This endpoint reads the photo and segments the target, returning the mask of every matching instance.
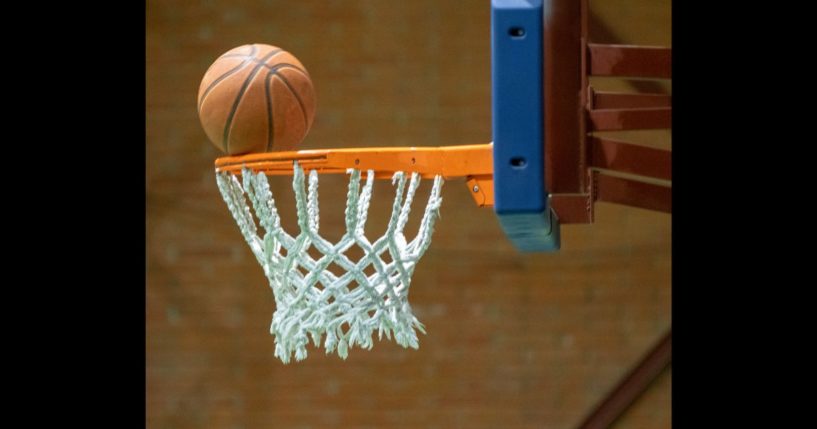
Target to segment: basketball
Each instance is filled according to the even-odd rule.
[[[202,79],[198,93],[198,113],[201,124],[210,141],[222,151],[230,155],[263,152],[293,150],[306,136],[313,122],[316,105],[314,89],[308,72],[301,62],[292,54],[278,47],[264,44],[251,44],[235,48],[221,55],[209,68]]]

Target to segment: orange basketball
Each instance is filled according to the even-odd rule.
[[[230,155],[258,152],[291,150],[303,140],[313,123],[316,105],[314,89],[308,71],[295,56],[278,47],[261,44],[254,44],[236,47],[222,55],[209,67],[202,80],[198,94],[198,112],[201,123],[209,139],[220,149]]]

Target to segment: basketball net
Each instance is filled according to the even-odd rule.
[[[368,169],[365,185],[360,190],[361,172],[353,168],[346,171],[350,175],[345,214],[346,232],[337,243],[330,243],[319,234],[318,175],[316,170],[310,170],[306,192],[304,170],[295,161],[293,175],[299,231],[294,237],[283,230],[266,175],[243,168],[240,182],[236,175],[225,172],[217,172],[218,187],[243,236],[263,269],[275,296],[276,306],[270,330],[275,339],[275,356],[288,364],[294,352],[296,362],[305,359],[310,338],[316,347],[323,345],[328,355],[334,351],[344,360],[348,355],[348,350],[355,346],[371,350],[375,330],[379,338],[392,338],[403,347],[419,348],[416,330],[425,333],[424,327],[414,315],[408,301],[409,288],[413,270],[429,245],[442,200],[440,193],[443,182],[442,176],[436,175],[417,236],[408,242],[404,233],[414,197],[420,183],[420,176],[413,172],[409,178],[402,172],[395,173],[392,180],[396,193],[386,233],[372,243],[364,234],[375,174]],[[363,251],[363,255],[357,262],[344,255],[354,245]],[[341,267],[346,272],[339,276],[327,269],[332,265]],[[314,260],[308,252],[313,248],[323,256]],[[264,233],[260,235],[252,215],[253,210]],[[374,274],[366,275],[363,270],[374,268]]]

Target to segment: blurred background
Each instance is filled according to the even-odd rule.
[[[273,356],[274,340],[268,331],[275,305],[271,289],[223,202],[215,183],[212,161],[221,155],[202,132],[195,110],[200,79],[214,59],[231,48],[252,42],[280,46],[297,56],[311,73],[317,94],[316,121],[300,148],[375,146],[428,146],[483,143],[491,141],[490,82],[490,1],[262,0],[147,0],[147,286],[147,427],[155,429],[188,428],[574,428],[671,327],[671,215],[599,202],[595,224],[562,227],[563,250],[554,254],[519,254],[505,238],[491,209],[476,208],[462,180],[445,183],[441,216],[431,246],[414,273],[409,302],[429,334],[420,336],[420,350],[404,349],[391,341],[376,342],[372,351],[352,349],[346,361],[311,347],[306,361],[285,365]],[[671,46],[669,0],[616,0],[590,2],[596,26],[590,26],[592,42]],[[617,422],[615,428],[669,428],[671,371],[667,368]],[[346,177],[321,177],[321,230],[330,238],[341,237]],[[378,231],[393,197],[388,181],[376,184],[369,231]],[[289,178],[271,183],[286,227],[293,228],[295,216]],[[670,145],[669,132],[632,132],[630,138],[645,144]],[[634,91],[632,83],[608,79],[594,82],[596,88]],[[654,83],[660,90],[671,92],[667,83]]]

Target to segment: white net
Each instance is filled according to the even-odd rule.
[[[423,326],[413,314],[408,299],[411,276],[417,263],[429,245],[441,202],[440,193],[443,181],[439,175],[435,178],[417,236],[408,242],[403,231],[408,221],[412,202],[420,183],[420,176],[413,172],[408,180],[402,171],[395,174],[392,181],[396,194],[386,232],[372,244],[365,236],[364,232],[375,174],[369,169],[365,185],[360,190],[361,172],[351,169],[345,214],[346,232],[337,243],[331,243],[319,235],[318,176],[314,170],[309,173],[308,190],[304,190],[305,174],[297,162],[294,167],[293,183],[300,231],[294,238],[283,230],[265,174],[244,169],[242,173],[243,183],[235,176],[225,172],[217,173],[218,186],[243,235],[263,269],[275,296],[276,306],[270,330],[275,339],[275,355],[285,363],[289,362],[293,353],[298,361],[306,358],[309,339],[319,348],[325,334],[324,348],[327,354],[336,350],[339,356],[346,359],[350,347],[372,348],[374,330],[380,339],[385,335],[404,347],[418,348],[418,339],[415,329],[425,333]],[[354,245],[363,251],[363,256],[355,262],[345,255]],[[345,271],[340,277],[327,269],[334,264]],[[260,237],[250,207],[252,207],[264,234]],[[323,256],[316,260],[309,255],[310,248],[315,249]],[[367,269],[374,274],[365,275]],[[308,274],[302,275],[300,267]]]

